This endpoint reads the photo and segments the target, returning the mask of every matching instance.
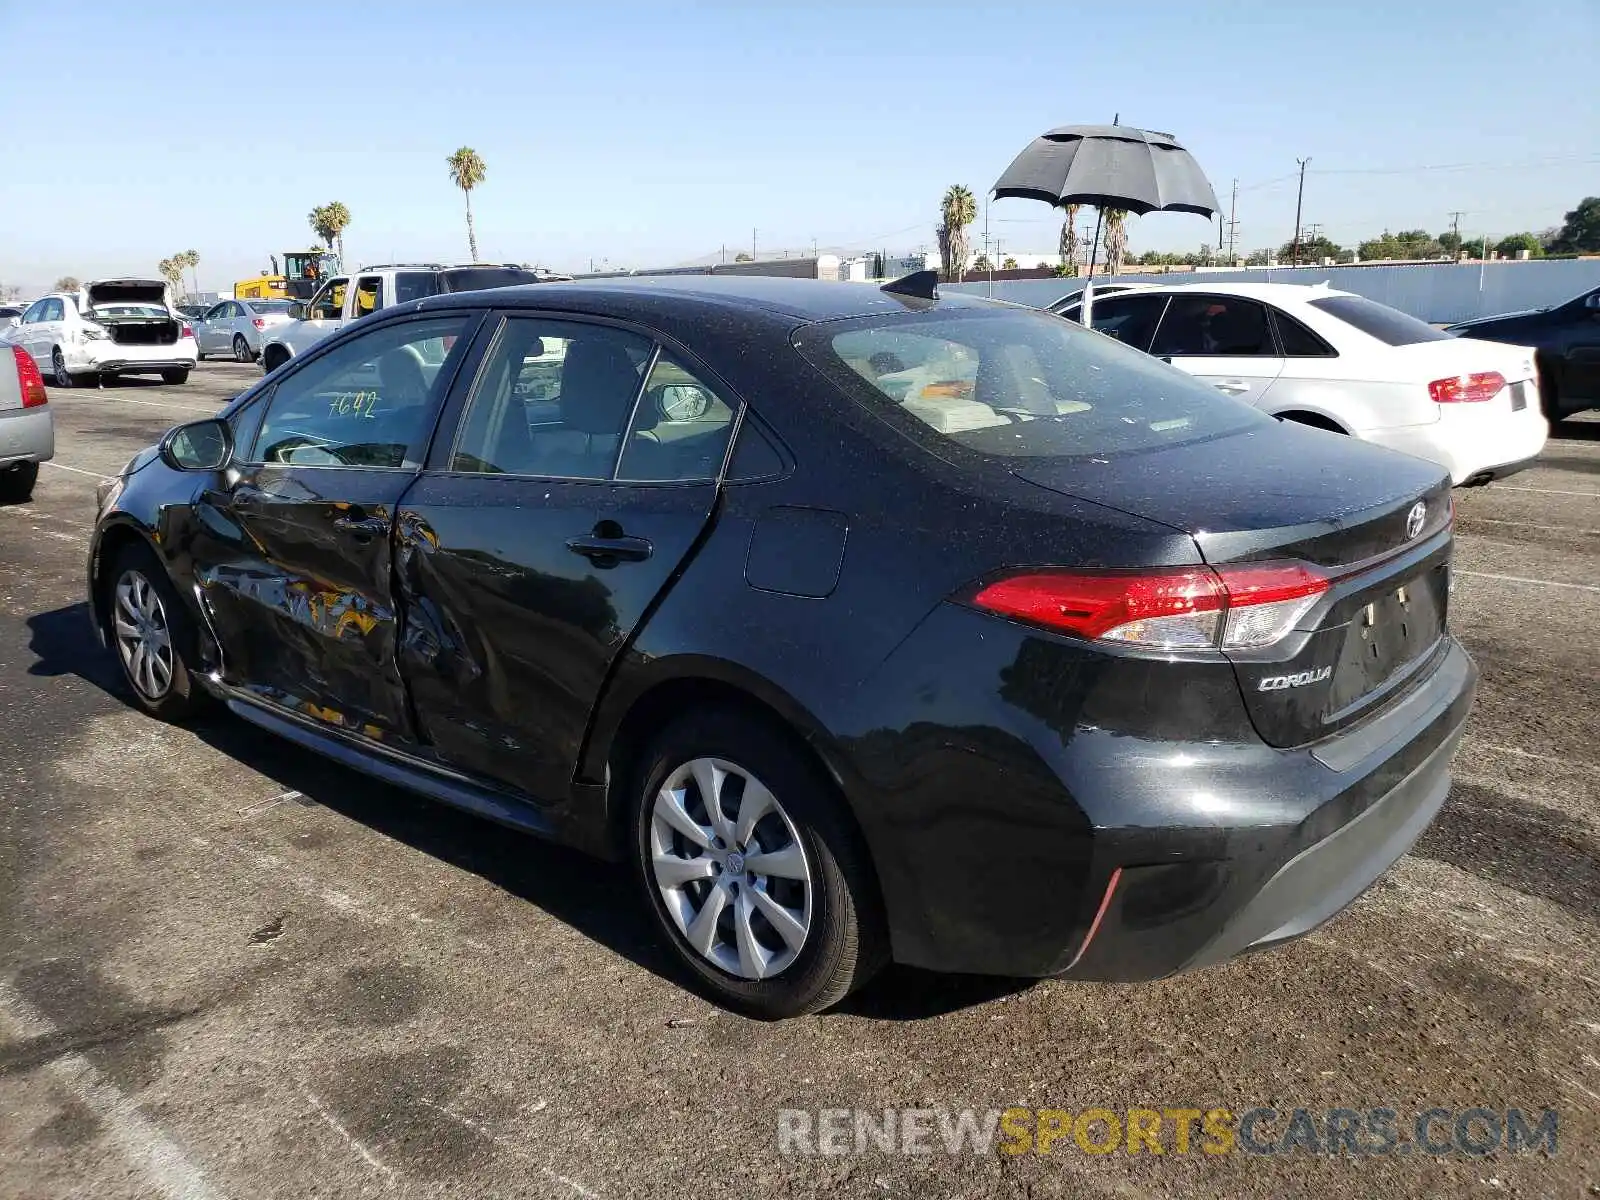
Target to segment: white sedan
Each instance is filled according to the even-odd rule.
[[[1448,469],[1455,484],[1484,483],[1527,466],[1543,447],[1549,429],[1541,411],[1533,349],[1455,337],[1380,303],[1324,286],[1260,283],[1217,283],[1135,288],[1094,302],[1091,319],[1095,330],[1163,359],[1272,415],[1367,440],[1437,462]],[[1076,320],[1076,307],[1060,314]]]

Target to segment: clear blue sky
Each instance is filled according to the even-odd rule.
[[[157,259],[191,246],[201,254],[200,284],[215,290],[267,266],[267,254],[309,242],[306,213],[315,204],[339,198],[353,211],[346,255],[353,260],[466,258],[461,196],[447,181],[444,156],[464,143],[478,149],[489,170],[473,201],[483,256],[563,267],[662,265],[747,247],[755,226],[759,248],[911,249],[932,244],[938,195],[955,181],[982,195],[1022,145],[1051,125],[1109,120],[1172,131],[1191,147],[1224,201],[1237,176],[1242,247],[1278,244],[1292,233],[1295,158],[1310,155],[1304,217],[1346,243],[1388,227],[1443,229],[1457,208],[1466,232],[1548,227],[1583,195],[1600,193],[1600,0],[1335,0],[1013,4],[851,3],[438,3],[131,3],[0,0],[1,89],[10,112],[0,131],[0,280],[40,290],[61,274],[153,273]],[[1051,249],[1059,222],[1038,204],[1013,200],[993,205],[990,230],[1009,250]],[[1167,214],[1129,223],[1132,249],[1189,249],[1216,233],[1198,218]]]

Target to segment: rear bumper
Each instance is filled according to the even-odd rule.
[[[165,370],[192,370],[196,364],[196,359],[165,357],[157,359],[133,359],[112,358],[97,362],[91,369],[109,375],[152,373]]]
[[[36,462],[45,461],[53,457],[54,445],[53,419],[49,404],[23,409],[0,410],[0,467],[6,467],[18,462]]]
[[[1080,675],[1062,641],[1041,650],[1038,634],[947,606],[892,655],[923,664],[909,679],[914,712],[928,713],[928,695],[953,712],[938,722],[881,723],[845,750],[852,760],[840,774],[875,860],[897,961],[938,970],[1120,981],[1156,979],[1303,935],[1351,903],[1407,850],[1441,806],[1449,788],[1449,766],[1475,692],[1476,668],[1454,638],[1443,637],[1407,694],[1371,718],[1310,746],[1284,751],[1263,744],[1245,717],[1234,680],[1212,692],[1199,672],[1184,677],[1178,664],[1154,662],[1146,674],[1123,677],[1114,696],[1095,696],[1111,679],[1088,662]],[[1138,716],[1159,711],[1160,719],[1140,728]],[[965,646],[957,660],[942,648]]]
[[[1482,404],[1440,405],[1440,421],[1424,425],[1370,431],[1362,436],[1376,443],[1440,463],[1451,472],[1452,485],[1503,477],[1531,464],[1544,447],[1549,427],[1541,410],[1535,385],[1528,383],[1524,409],[1512,412],[1509,400],[1503,397]]]

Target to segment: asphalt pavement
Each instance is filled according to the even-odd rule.
[[[849,1196],[894,1197],[1600,1195],[1600,419],[1562,427],[1534,469],[1488,488],[1460,492],[1452,625],[1483,670],[1449,805],[1414,850],[1349,911],[1301,942],[1203,972],[1138,987],[977,979],[892,969],[838,1012],[771,1025],[728,1015],[686,991],[646,925],[624,872],[367,781],[227,717],[182,730],[139,713],[87,628],[83,575],[95,484],[170,425],[207,414],[259,376],[252,366],[207,362],[181,387],[138,383],[51,393],[59,445],[31,504],[0,508],[0,1196],[47,1198]],[[779,1110],[1008,1108],[1397,1109],[1558,1111],[1557,1152],[1323,1154],[1087,1153],[1067,1139],[1050,1154],[779,1153]]]

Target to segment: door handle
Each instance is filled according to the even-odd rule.
[[[609,567],[620,561],[642,561],[648,559],[653,552],[653,545],[646,539],[622,534],[619,529],[615,534],[597,532],[592,534],[568,539],[566,545],[571,552],[590,559],[596,566]]]
[[[335,528],[354,536],[356,540],[362,541],[387,534],[390,524],[386,517],[371,515],[359,505],[353,505],[332,519],[332,523]]]
[[[1241,394],[1250,390],[1250,385],[1242,380],[1224,380],[1214,384],[1215,389],[1226,394],[1233,395]]]

